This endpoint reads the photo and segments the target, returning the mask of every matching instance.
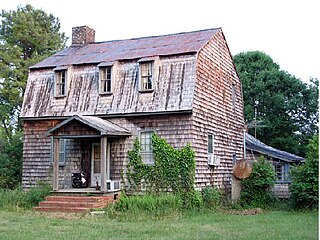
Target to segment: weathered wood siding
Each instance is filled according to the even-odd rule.
[[[112,180],[122,180],[121,177],[125,174],[128,157],[127,153],[133,146],[133,140],[139,136],[139,132],[145,130],[153,130],[175,147],[182,147],[192,142],[191,131],[191,114],[174,114],[170,115],[119,118],[112,118],[108,120],[123,127],[128,129],[132,132],[132,136],[119,138],[115,137],[107,138],[111,145],[110,176]],[[37,121],[25,120],[24,124],[25,138],[24,136],[23,169],[23,185],[25,189],[35,185],[38,180],[52,182],[53,167],[51,161],[51,140],[46,135],[47,130],[60,122],[58,121],[41,120]],[[92,143],[100,143],[100,138],[86,138],[82,139],[68,139],[66,147],[66,160],[65,165],[59,167],[59,188],[71,188],[71,174],[74,172],[83,172],[87,180],[90,181],[91,161],[91,149]],[[80,122],[78,126],[74,123],[67,126],[59,135],[74,134],[73,129],[85,129]],[[86,129],[85,134],[90,133],[90,129]]]
[[[99,69],[96,65],[76,66],[70,67],[68,71],[68,89],[66,97],[54,98],[54,71],[50,69],[34,70],[30,72],[25,93],[23,106],[20,117],[71,116],[76,114],[87,115],[97,115],[131,113],[152,112],[191,110],[193,97],[195,70],[195,55],[183,55],[181,56],[157,58],[154,62],[154,81],[153,85],[154,89],[152,92],[139,92],[139,64],[137,60],[133,61],[117,61],[112,68],[112,95],[99,94]]]
[[[244,122],[242,92],[241,84],[235,70],[234,64],[224,37],[221,30],[201,49],[197,56],[196,83],[194,94],[193,111],[192,123],[193,121],[193,146],[196,152],[196,181],[198,188],[211,184],[225,189],[229,194],[232,181],[233,154],[235,154],[238,159],[243,158],[243,136]],[[221,160],[219,166],[208,166],[208,134],[214,134],[214,154],[220,157]]]

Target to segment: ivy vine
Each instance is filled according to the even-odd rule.
[[[135,139],[133,149],[128,151],[129,161],[127,171],[127,176],[129,184],[127,190],[132,193],[136,193],[140,192],[144,189],[148,192],[154,193],[163,192],[172,192],[182,194],[182,196],[192,195],[194,191],[195,171],[195,155],[193,150],[189,144],[181,149],[176,149],[167,143],[165,139],[159,137],[157,134],[153,133],[152,138],[152,142],[154,161],[154,165],[150,166],[143,163],[140,153],[140,143],[138,139]]]

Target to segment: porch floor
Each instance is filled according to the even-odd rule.
[[[40,202],[38,206],[34,208],[35,211],[54,212],[88,212],[92,209],[100,209],[105,207],[118,201],[120,195],[120,191],[112,192],[103,192],[95,190],[95,188],[73,188],[71,189],[61,189],[57,191],[52,191],[50,196],[47,196],[43,202]]]
[[[91,195],[101,195],[106,196],[115,194],[119,194],[120,192],[121,191],[116,191],[112,192],[108,191],[109,192],[105,192],[98,190],[97,190],[94,188],[69,188],[67,189],[60,189],[56,191],[52,191],[50,192],[54,195]]]

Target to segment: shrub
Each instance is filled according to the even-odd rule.
[[[275,172],[273,167],[270,162],[263,157],[259,157],[257,161],[253,163],[253,169],[251,175],[247,178],[242,181],[242,188],[241,193],[240,202],[243,206],[250,207],[257,207],[266,208],[271,204],[275,202],[276,198],[272,190],[275,183]]]
[[[221,206],[222,202],[222,195],[218,188],[216,187],[210,186],[206,186],[208,187],[203,188],[201,192],[204,206],[208,207],[209,208],[213,208],[215,209]]]
[[[292,169],[291,172],[292,184],[291,182],[290,188],[291,194],[290,201],[293,205],[294,208],[314,208],[318,207],[318,199],[319,201],[318,193],[319,181],[318,183],[319,167],[319,154],[318,156],[319,148],[319,139],[316,135],[310,142],[307,148],[307,157],[304,165],[298,166]]]
[[[0,188],[13,189],[17,187],[21,181],[22,169],[22,133],[18,131],[12,136],[11,142],[7,140],[0,136]]]

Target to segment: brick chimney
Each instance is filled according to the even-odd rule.
[[[72,45],[79,44],[86,44],[95,42],[95,30],[92,29],[86,26],[82,26],[78,27],[73,27],[72,30]]]

